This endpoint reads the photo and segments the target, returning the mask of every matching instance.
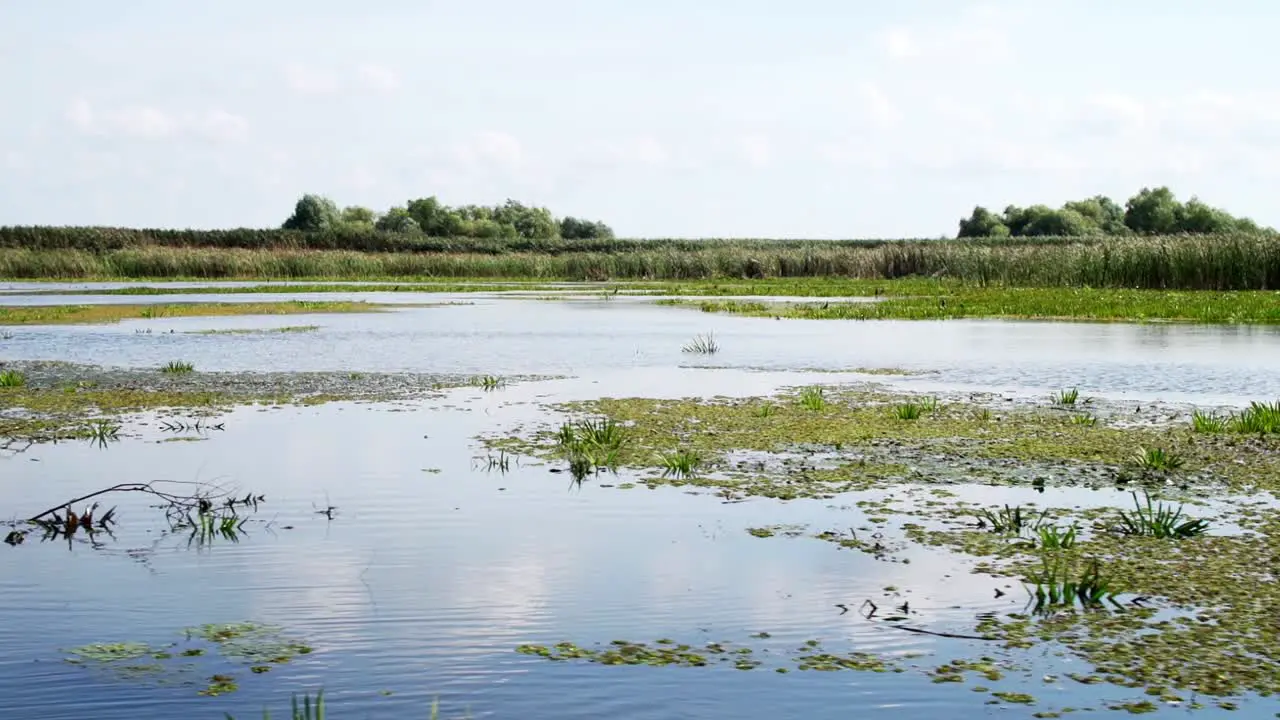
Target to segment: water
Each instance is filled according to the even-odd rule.
[[[1030,691],[1042,704],[1028,710],[986,706],[989,695],[932,683],[920,673],[776,673],[766,669],[614,667],[551,662],[513,652],[520,643],[639,641],[733,642],[779,659],[812,638],[832,652],[939,653],[907,662],[925,668],[986,650],[960,641],[901,631],[834,606],[910,601],[913,625],[963,633],[981,612],[1017,610],[1026,602],[1020,588],[993,598],[994,581],[973,578],[943,551],[913,548],[906,563],[884,562],[810,538],[754,538],[745,529],[784,522],[843,529],[866,521],[850,500],[730,503],[672,488],[618,490],[626,476],[575,484],[527,460],[503,473],[484,469],[475,435],[507,432],[543,417],[535,403],[609,396],[757,395],[788,385],[856,379],[821,371],[900,366],[924,375],[873,379],[906,387],[983,389],[1014,395],[1078,384],[1090,395],[1238,404],[1280,392],[1280,338],[1270,331],[1193,327],[990,322],[874,323],[780,321],[712,315],[636,299],[552,301],[469,295],[447,298],[475,304],[401,309],[381,314],[167,319],[104,326],[20,327],[0,345],[0,359],[57,359],[115,366],[152,367],[180,357],[203,370],[337,370],[566,375],[489,392],[466,388],[399,408],[345,402],[307,408],[237,409],[198,442],[172,442],[155,422],[103,450],[83,443],[44,444],[0,461],[0,513],[20,517],[116,482],[211,480],[268,498],[247,538],[197,551],[163,536],[143,498],[121,497],[119,536],[99,549],[36,541],[0,550],[0,706],[9,718],[257,717],[264,704],[282,712],[289,694],[325,687],[332,717],[425,717],[431,699],[439,696],[443,717],[594,718],[948,717],[964,713],[1008,714],[1133,697],[1133,693],[1042,683],[1049,658],[991,688]],[[316,649],[260,676],[238,670],[239,692],[199,698],[192,687],[118,681],[63,662],[67,649],[95,642],[166,641],[189,625],[247,620],[281,624]],[[320,324],[316,333],[198,335],[187,331]],[[679,352],[692,335],[713,330],[724,350],[708,359]],[[985,502],[1024,501],[1007,488],[975,488],[962,493]],[[170,301],[142,295],[129,302]]]

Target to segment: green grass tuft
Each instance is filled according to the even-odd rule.
[[[0,371],[0,388],[20,388],[26,386],[26,379],[24,374],[15,370]]]
[[[1159,539],[1178,539],[1198,536],[1207,532],[1209,528],[1208,522],[1203,519],[1182,519],[1182,505],[1175,508],[1162,502],[1154,505],[1151,496],[1144,491],[1145,505],[1139,502],[1136,493],[1132,493],[1136,509],[1132,512],[1120,511],[1120,533],[1125,535],[1151,537]]]
[[[173,375],[187,374],[192,372],[196,369],[193,364],[185,361],[171,361],[162,367],[161,371],[167,374],[175,374]]]
[[[692,340],[681,348],[684,353],[704,354],[708,355],[717,353],[720,349],[719,343],[715,340],[713,332],[702,335],[698,335]]]

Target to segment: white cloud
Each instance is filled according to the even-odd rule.
[[[879,35],[878,44],[887,57],[897,62],[918,61],[944,61],[950,63],[996,62],[1010,60],[1013,56],[1012,34],[1013,16],[1007,12],[990,5],[978,5],[966,10],[950,22],[922,23],[912,27],[898,26],[886,30]]]
[[[668,167],[672,161],[672,154],[665,144],[655,137],[648,135],[643,135],[622,139],[597,143],[587,151],[588,162],[597,161],[613,166],[636,166],[652,168]]]
[[[757,168],[765,168],[771,164],[773,155],[771,142],[767,136],[756,134],[748,134],[735,137],[735,143],[740,156],[749,166]]]
[[[201,131],[205,137],[216,141],[231,142],[244,140],[248,133],[248,122],[244,117],[221,110],[215,110],[202,119],[199,124]]]
[[[65,114],[66,119],[75,127],[81,131],[87,133],[94,133],[94,117],[92,109],[88,101],[81,98],[77,98],[71,102]]]
[[[878,127],[888,127],[894,125],[902,118],[902,114],[896,105],[878,85],[868,82],[861,85],[858,89],[858,94],[871,122]]]
[[[881,37],[880,42],[888,56],[895,60],[902,60],[917,57],[922,53],[915,38],[910,30],[900,27],[888,29]]]
[[[521,165],[525,158],[524,148],[518,139],[506,132],[481,132],[453,147],[453,156],[466,166],[473,168],[497,167],[512,169]]]
[[[340,89],[340,84],[336,78],[297,62],[292,62],[285,65],[283,72],[285,81],[290,90],[296,93],[306,95],[321,95],[337,93]]]
[[[135,106],[121,109],[102,119],[119,134],[135,137],[150,138],[158,138],[172,136],[177,132],[177,120],[159,109],[147,106]]]
[[[220,109],[197,112],[191,111],[175,113],[151,105],[136,105],[104,110],[95,109],[89,101],[78,97],[70,103],[65,114],[67,121],[82,134],[109,138],[162,139],[197,138],[222,142],[233,142],[246,139],[249,125],[245,118]]]
[[[15,150],[10,150],[5,152],[3,166],[6,170],[19,171],[29,169],[30,165],[25,155]]]
[[[359,66],[357,70],[361,83],[367,88],[381,92],[393,92],[401,88],[401,82],[398,74],[393,70],[385,66],[374,64],[364,64]]]

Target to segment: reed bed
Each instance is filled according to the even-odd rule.
[[[860,241],[653,240],[571,241],[439,241],[391,251],[375,246],[365,249],[330,249],[317,239],[249,248],[230,243],[218,247],[179,244],[192,238],[179,234],[172,243],[85,242],[68,248],[42,235],[27,244],[17,244],[13,228],[0,228],[0,277],[31,279],[145,279],[149,278],[256,279],[481,278],[568,280],[642,279],[673,280],[838,277],[885,279],[915,276],[946,277],[978,285],[1214,290],[1271,290],[1280,288],[1280,237],[1266,234],[1092,239]]]

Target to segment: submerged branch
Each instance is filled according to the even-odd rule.
[[[38,523],[57,516],[57,512],[82,502],[111,493],[136,492],[148,494],[158,498],[166,504],[169,512],[187,513],[193,510],[206,513],[213,508],[213,500],[229,497],[229,492],[215,486],[212,493],[179,494],[158,489],[156,485],[161,482],[177,485],[188,485],[200,487],[211,487],[200,483],[177,481],[156,481],[148,483],[122,483],[87,494],[61,503],[29,518],[27,522]],[[225,502],[229,506],[236,504],[255,504],[264,498],[250,494],[242,500],[231,498]]]

